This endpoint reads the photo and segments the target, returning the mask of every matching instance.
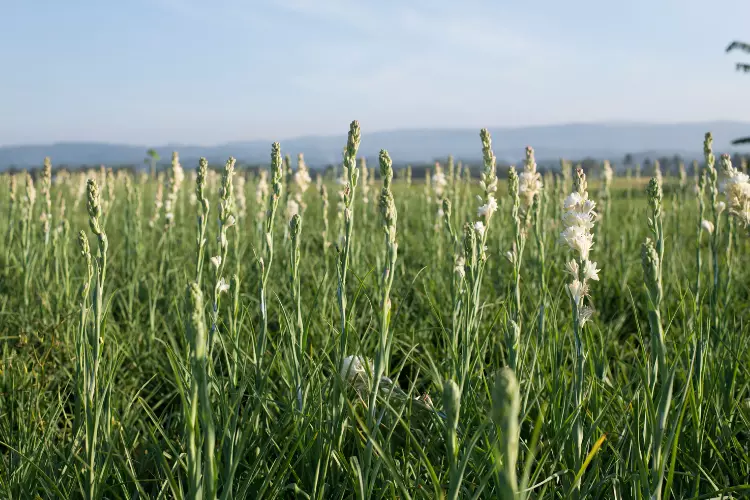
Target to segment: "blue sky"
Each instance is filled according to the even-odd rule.
[[[725,46],[734,39],[750,41],[750,1],[739,0],[630,0],[622,2],[595,0],[453,0],[388,0],[366,1],[324,0],[133,0],[118,2],[83,0],[0,0],[0,145],[62,141],[100,141],[152,145],[174,142],[208,144],[250,139],[282,139],[299,135],[345,133],[352,118],[360,120],[364,131],[422,127],[490,127],[597,121],[677,122],[721,119],[750,120],[750,76],[734,72],[734,65],[744,54],[724,54]]]

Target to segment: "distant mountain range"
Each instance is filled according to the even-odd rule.
[[[716,121],[672,124],[612,123],[569,124],[513,128],[491,127],[494,151],[500,162],[519,163],[526,145],[532,145],[540,162],[565,158],[573,160],[586,158],[609,159],[618,164],[629,152],[637,162],[646,157],[672,156],[679,153],[686,161],[701,157],[704,132],[713,132],[715,152],[750,151],[732,147],[729,142],[738,137],[750,135],[750,122]],[[371,132],[363,130],[360,155],[375,160],[380,149],[387,149],[396,163],[423,163],[452,154],[455,158],[470,162],[481,159],[481,146],[478,129],[411,129]],[[55,144],[6,146],[0,147],[0,170],[10,167],[31,168],[41,165],[44,156],[51,156],[54,165],[143,165],[146,151],[150,146],[81,142],[69,142]],[[254,140],[210,146],[174,145],[155,147],[162,159],[160,163],[168,163],[173,150],[178,151],[184,167],[192,167],[201,156],[213,163],[223,162],[231,155],[244,164],[265,164],[269,162],[271,141]],[[282,153],[293,155],[302,152],[309,166],[319,167],[340,161],[346,135],[336,136],[306,136],[281,140]]]

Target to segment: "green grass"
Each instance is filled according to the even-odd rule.
[[[222,498],[436,498],[453,493],[459,498],[499,498],[505,487],[504,419],[493,419],[494,378],[506,364],[506,322],[513,309],[513,266],[504,257],[514,239],[510,200],[501,181],[497,195],[500,206],[488,229],[487,255],[469,369],[460,398],[460,414],[454,437],[444,413],[443,386],[454,372],[454,328],[454,246],[437,213],[435,194],[427,202],[422,183],[406,186],[399,175],[392,186],[397,210],[398,254],[390,297],[392,344],[388,376],[406,395],[382,384],[373,420],[369,414],[370,396],[344,384],[337,376],[340,357],[356,353],[375,360],[381,336],[380,284],[386,246],[377,203],[381,185],[375,182],[364,205],[361,184],[356,188],[351,253],[346,284],[348,352],[340,352],[336,251],[341,229],[336,216],[339,186],[329,181],[331,245],[324,254],[322,201],[313,184],[307,192],[300,237],[300,305],[307,345],[296,350],[298,323],[290,269],[291,247],[283,193],[274,225],[274,255],[267,282],[268,331],[265,352],[255,352],[261,321],[259,298],[261,241],[253,175],[246,175],[247,215],[227,231],[228,249],[222,276],[239,278],[219,302],[217,329],[209,354],[207,389],[216,437],[214,456],[217,495]],[[650,453],[659,386],[652,376],[648,302],[641,266],[641,244],[649,233],[645,185],[615,179],[610,217],[597,222],[592,257],[602,269],[590,292],[596,313],[582,332],[586,356],[583,406],[573,404],[574,352],[570,301],[565,290],[568,249],[557,241],[561,226],[558,199],[550,187],[544,221],[547,293],[540,289],[536,246],[530,233],[521,265],[521,329],[516,376],[520,390],[518,465],[519,498],[648,498],[655,488]],[[176,202],[174,226],[165,231],[163,213],[152,229],[156,180],[133,181],[141,196],[128,195],[123,176],[108,177],[102,190],[108,249],[99,385],[107,407],[97,445],[94,496],[102,498],[187,498],[191,497],[185,410],[192,403],[189,316],[185,290],[196,274],[198,206],[189,202],[196,182],[187,174]],[[45,248],[39,198],[33,216],[28,266],[21,245],[18,200],[14,217],[15,237],[0,254],[0,498],[79,498],[85,494],[88,471],[76,394],[77,339],[80,331],[80,288],[87,272],[75,236],[86,229],[94,257],[98,245],[89,230],[85,196],[80,199],[78,173],[52,186],[53,232],[61,224],[59,199],[65,199],[68,227]],[[663,498],[737,498],[750,494],[750,277],[747,234],[738,228],[727,259],[726,231],[720,237],[717,320],[713,323],[709,303],[713,280],[708,243],[704,233],[701,290],[695,308],[697,205],[691,189],[683,200],[676,192],[676,180],[665,176],[662,321],[669,365],[674,372],[672,401],[665,426]],[[210,206],[202,283],[203,321],[210,328],[215,278],[209,258],[217,253],[219,178],[205,189]],[[461,240],[464,220],[475,220],[479,189],[476,177],[470,189],[461,181],[447,191],[453,203],[452,223]],[[582,455],[575,453],[573,422],[579,419],[583,428]],[[537,316],[541,300],[546,301],[545,332],[539,336]],[[295,370],[301,370],[305,404],[300,412]],[[7,175],[0,186],[3,211],[9,198]],[[9,217],[2,211],[0,231],[7,236]],[[24,195],[24,180],[19,176],[16,200]],[[592,179],[588,192],[597,200],[598,184]],[[435,409],[422,402],[428,393]]]

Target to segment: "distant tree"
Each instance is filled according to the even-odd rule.
[[[728,53],[736,49],[749,53],[750,53],[750,44],[738,41],[734,41],[726,48],[726,52]],[[737,71],[741,71],[746,73],[750,73],[750,64],[746,63],[741,63],[737,62],[736,67]],[[746,144],[750,143],[750,136],[734,140],[732,143],[734,145],[742,144]]]
[[[663,156],[658,158],[659,164],[660,162],[660,167],[663,173],[669,173],[671,168],[671,160],[669,157]]]
[[[633,155],[630,153],[628,153],[624,156],[623,163],[626,167],[630,167],[633,163],[634,159],[633,160]]]
[[[728,53],[736,49],[738,49],[748,53],[750,53],[750,44],[738,41],[734,41],[727,47],[726,52]],[[746,63],[736,63],[736,67],[737,71],[750,72],[750,64]]]
[[[598,171],[599,166],[600,162],[590,157],[585,157],[581,162],[581,166],[585,174],[588,176],[591,172]]]
[[[159,154],[154,149],[150,149],[146,152],[148,157],[146,160],[150,165],[150,171],[151,177],[155,177],[156,173],[156,164],[160,159]]]

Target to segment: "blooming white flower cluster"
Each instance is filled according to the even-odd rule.
[[[244,175],[237,175],[235,179],[234,188],[235,192],[234,195],[237,212],[239,218],[244,220],[247,210],[247,203],[245,193],[245,188],[246,180]]]
[[[312,181],[309,171],[309,169],[306,164],[302,152],[298,156],[298,163],[296,172],[294,173],[293,180],[296,186],[295,199],[300,208],[301,206],[303,212],[306,207],[303,198]]]
[[[489,219],[494,213],[497,210],[498,206],[497,202],[493,194],[489,194],[487,200],[485,204],[478,207],[477,212],[477,216],[482,218]]]
[[[432,181],[433,189],[438,199],[441,199],[444,192],[444,190],[448,183],[447,179],[441,168],[439,163],[435,163],[435,172],[431,179]]]
[[[154,210],[152,218],[149,221],[149,227],[154,227],[159,218],[161,214],[161,210],[163,206],[163,183],[159,180],[157,183],[156,188],[154,204]]]
[[[576,174],[582,179],[581,184],[584,188],[570,194],[564,201],[563,230],[561,234],[561,241],[569,246],[577,256],[566,264],[566,271],[574,278],[568,286],[568,290],[578,313],[578,318],[581,326],[588,320],[593,312],[592,308],[585,305],[584,300],[588,293],[588,284],[590,280],[599,281],[597,263],[589,260],[591,249],[593,245],[593,235],[591,231],[596,220],[595,203],[588,198],[588,194],[585,188],[585,179],[581,170]]]
[[[363,156],[360,160],[360,167],[361,185],[362,201],[365,205],[369,203],[369,188],[368,177],[370,172],[366,165],[366,160]]]
[[[268,170],[262,170],[259,172],[259,176],[256,188],[256,204],[259,208],[258,209],[257,218],[262,220],[265,216],[266,210],[265,206],[267,198],[269,194],[268,174]]]
[[[297,201],[291,198],[287,200],[286,212],[287,220],[291,220],[291,218],[295,215],[299,214],[300,207]]]
[[[653,177],[656,178],[657,182],[659,185],[663,185],[663,177],[662,172],[660,166],[660,162],[656,159],[653,164]]]
[[[750,177],[746,174],[733,167],[729,155],[724,154],[721,158],[722,167],[727,177],[722,186],[722,191],[724,192],[728,202],[730,213],[742,222],[746,228],[750,223]]]
[[[184,179],[184,171],[180,164],[179,157],[177,152],[173,152],[172,159],[172,167],[168,181],[169,183],[169,190],[164,204],[165,216],[168,226],[174,221],[174,206],[176,203],[178,197],[181,184]]]
[[[563,207],[565,211],[563,215],[563,224],[565,228],[561,234],[562,240],[569,245],[571,249],[578,253],[582,261],[588,259],[590,250],[593,245],[593,234],[590,232],[594,225],[597,215],[594,209],[596,203],[589,199],[586,192],[582,195],[576,192],[572,192],[564,201]]]
[[[537,171],[537,165],[535,161],[533,148],[527,146],[526,151],[526,157],[524,170],[519,177],[519,195],[525,211],[530,209],[533,203],[534,196],[541,191],[543,186],[541,176]]]
[[[431,203],[431,196],[432,178],[430,169],[428,168],[425,172],[424,193],[426,203]]]

